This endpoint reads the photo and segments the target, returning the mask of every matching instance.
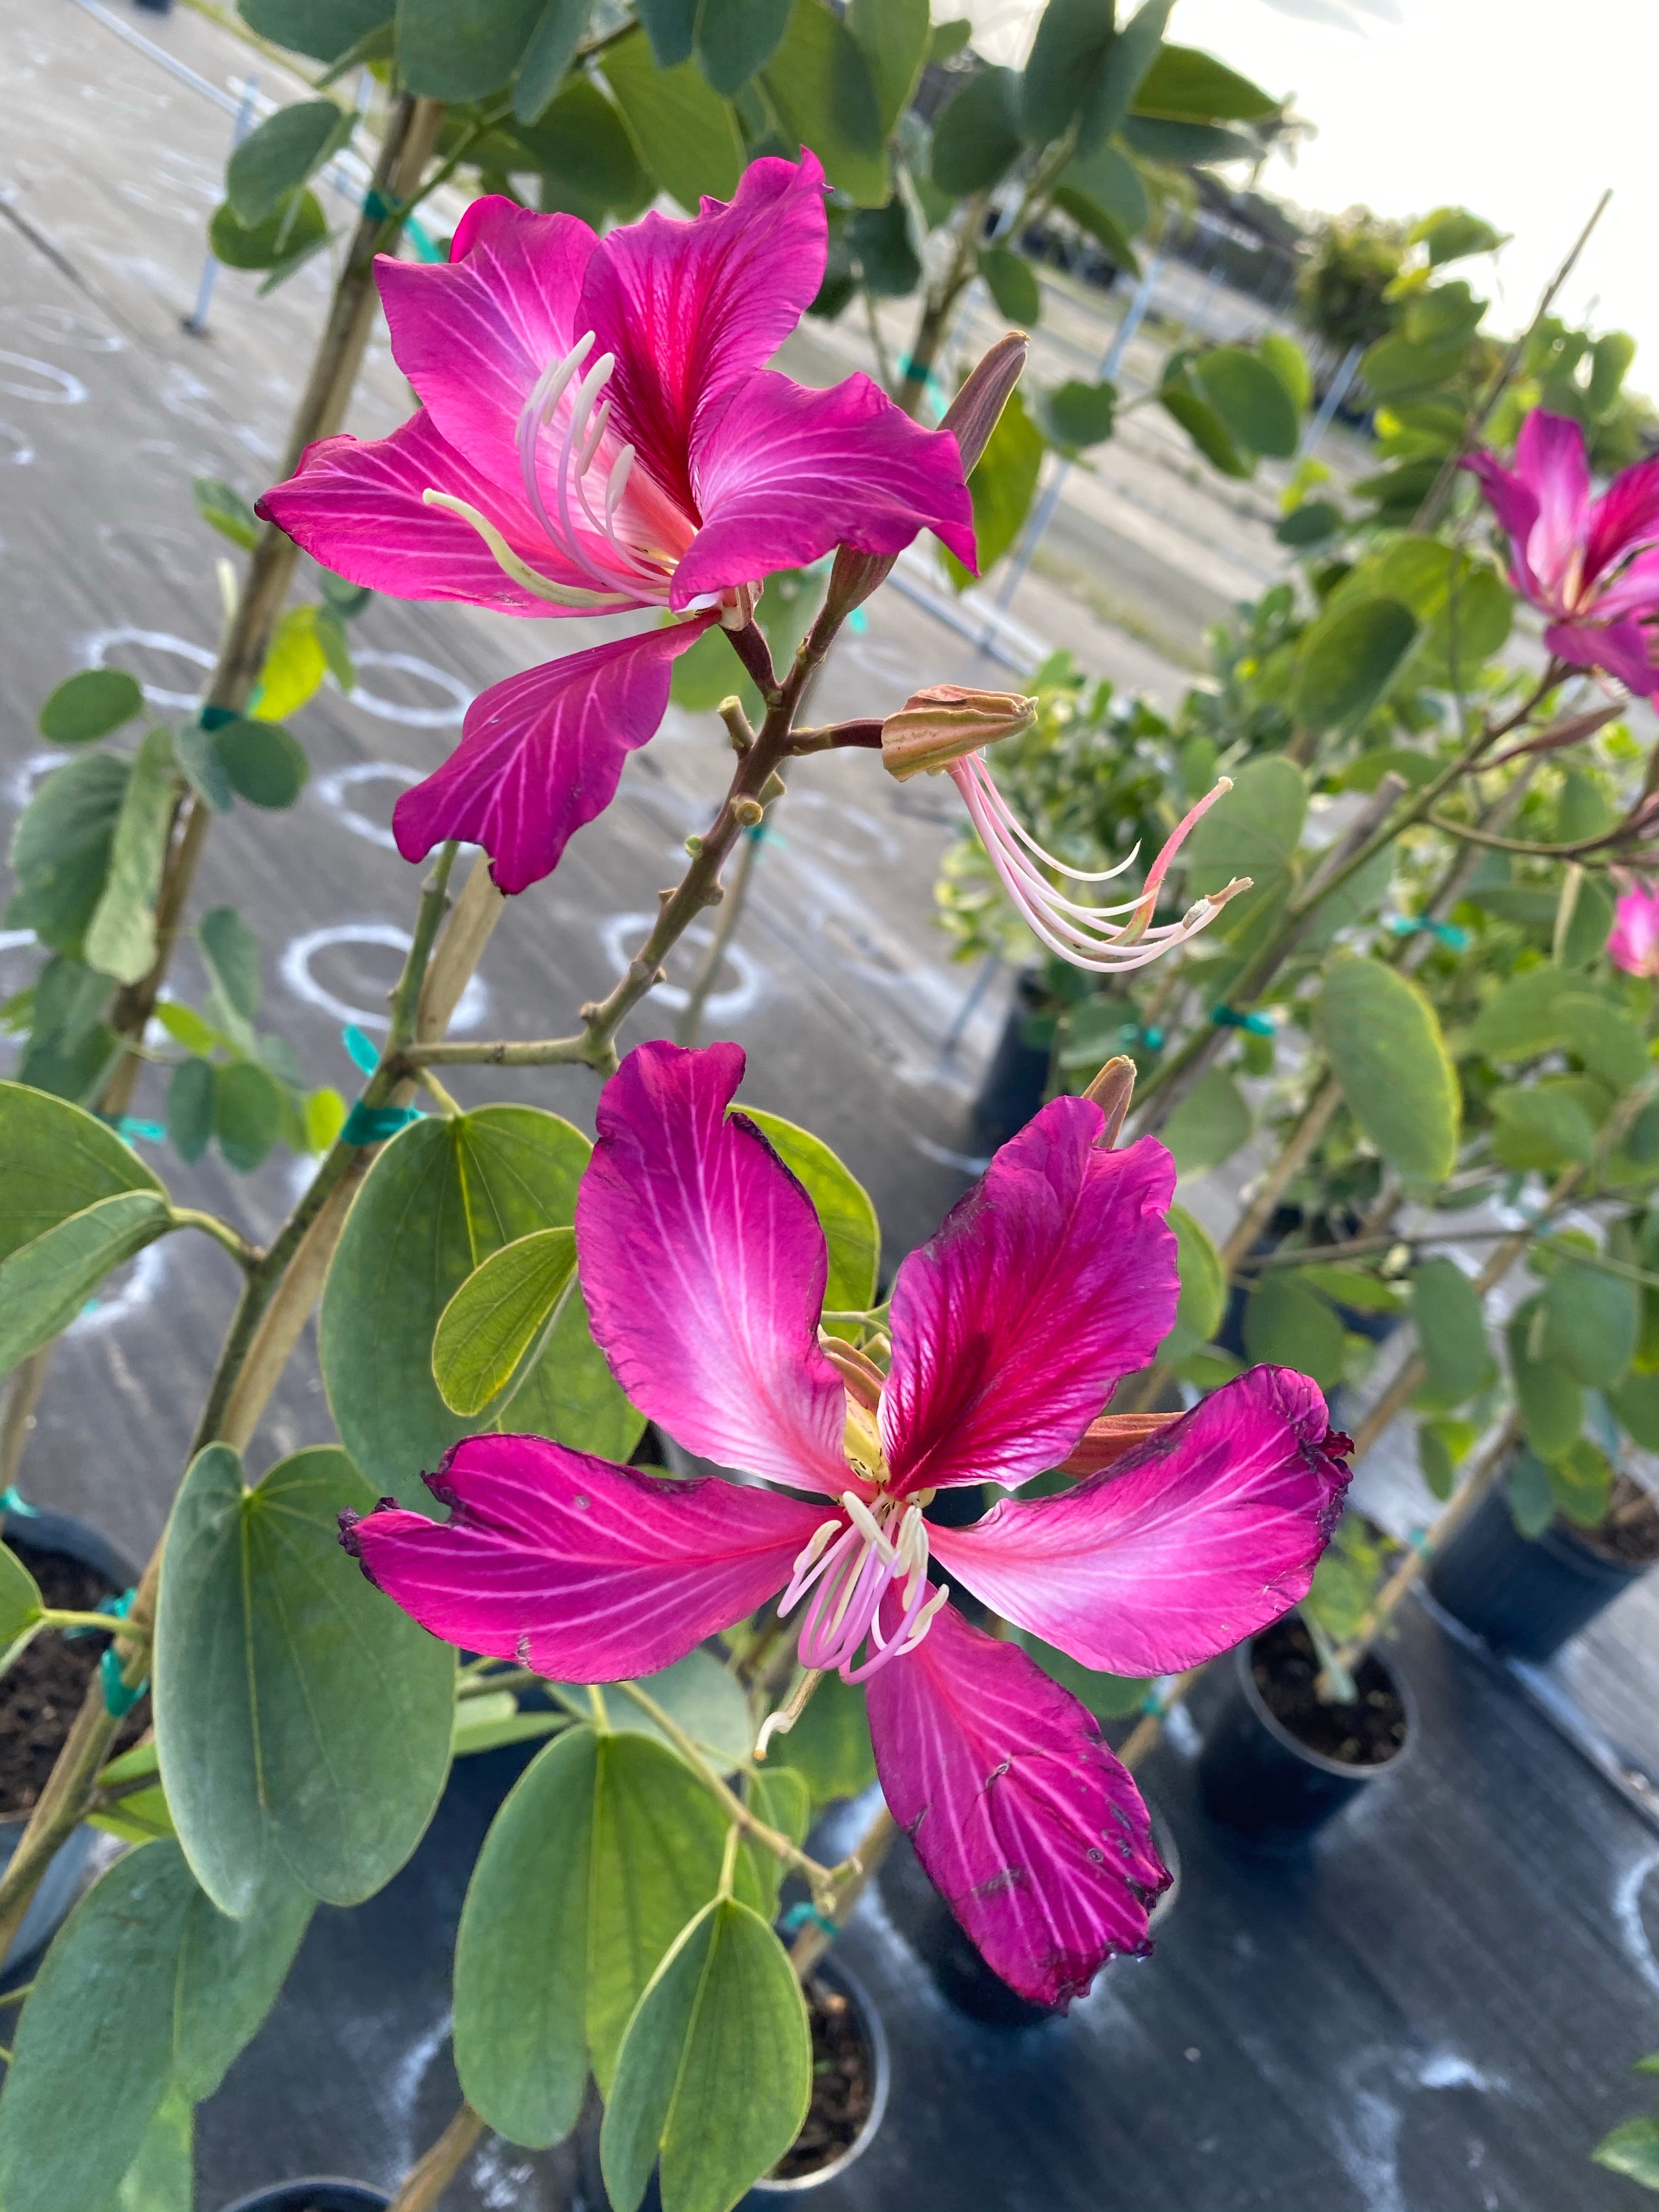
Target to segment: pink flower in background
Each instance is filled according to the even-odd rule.
[[[1650,884],[1626,876],[1620,878],[1623,887],[1616,905],[1614,921],[1607,942],[1607,951],[1613,964],[1627,973],[1644,978],[1659,977],[1659,890]]]
[[[453,599],[528,617],[665,610],[692,618],[570,655],[492,686],[466,712],[460,746],[440,770],[399,798],[393,819],[399,849],[410,861],[457,836],[483,844],[501,890],[517,892],[552,871],[569,836],[611,802],[626,754],[653,736],[667,706],[672,661],[716,620],[742,625],[765,576],[846,544],[874,556],[895,555],[927,527],[971,566],[975,543],[959,451],[950,434],[921,429],[860,374],[828,391],[807,390],[764,366],[819,289],[828,248],[823,170],[809,153],[751,163],[730,205],[709,198],[690,222],[652,214],[601,239],[574,216],[532,213],[499,196],[476,200],[456,230],[447,266],[380,259],[376,269],[394,356],[422,403],[409,422],[379,441],[334,436],[308,447],[295,476],[266,494],[258,508],[326,566],[353,582],[410,599]]]
[[[1659,457],[1643,460],[1621,472],[1601,497],[1592,500],[1583,430],[1573,421],[1536,409],[1526,417],[1516,441],[1515,470],[1507,470],[1488,452],[1477,453],[1462,463],[1479,477],[1486,496],[1511,542],[1513,586],[1550,618],[1544,639],[1552,653],[1571,665],[1606,670],[1638,696],[1659,692],[1659,670],[1651,660],[1646,624],[1659,619]]]
[[[1064,2005],[1113,1954],[1147,1948],[1147,1905],[1167,1883],[1140,1797],[1089,1712],[1018,1647],[974,1627],[929,1577],[932,1560],[1005,1617],[1092,1668],[1138,1676],[1195,1665],[1264,1627],[1305,1594],[1349,1479],[1316,1385],[1287,1369],[1255,1368],[1058,1497],[1001,1504],[969,1528],[931,1525],[922,1510],[939,1486],[990,1481],[1013,1489],[1068,1458],[1123,1375],[1146,1366],[1172,1322],[1177,1297],[1170,1155],[1153,1139],[1103,1151],[1101,1109],[1077,1097],[1054,1100],[1004,1148],[932,1241],[903,1261],[891,1296],[891,1372],[818,1333],[828,1254],[812,1202],[749,1119],[727,1109],[744,1068],[740,1048],[646,1044],[630,1054],[600,1098],[597,1146],[577,1200],[580,1278],[595,1336],[634,1404],[690,1450],[809,1497],[720,1480],[658,1480],[532,1437],[481,1435],[460,1443],[428,1484],[448,1522],[388,1506],[348,1527],[345,1539],[374,1583],[435,1635],[557,1679],[598,1682],[658,1671],[775,1595],[801,1614],[801,1661],[866,1683],[879,1779],[923,1864],[995,1972],[1029,1998]]]

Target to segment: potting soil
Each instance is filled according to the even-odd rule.
[[[1374,1656],[1368,1656],[1355,1673],[1357,1699],[1349,1705],[1322,1701],[1316,1692],[1321,1663],[1310,1634],[1299,1618],[1293,1613],[1255,1639],[1251,1671],[1260,1692],[1275,1717],[1308,1749],[1345,1764],[1364,1767],[1386,1764],[1404,1745],[1407,1724],[1405,1711],[1384,1668]]]

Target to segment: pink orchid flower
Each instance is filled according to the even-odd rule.
[[[601,239],[574,216],[533,213],[500,196],[473,202],[455,233],[447,265],[376,263],[393,355],[422,404],[409,422],[379,441],[329,437],[307,448],[294,477],[267,493],[257,510],[348,580],[408,599],[454,599],[521,616],[592,615],[648,609],[690,617],[531,669],[483,692],[465,714],[461,744],[441,769],[398,799],[393,818],[399,851],[414,861],[451,837],[482,844],[501,890],[516,893],[553,870],[570,835],[611,803],[626,754],[650,739],[666,710],[672,663],[714,621],[744,626],[765,576],[846,544],[873,556],[895,556],[926,526],[971,566],[975,550],[960,453],[950,434],[921,430],[862,374],[826,391],[805,389],[764,366],[819,289],[828,251],[823,172],[811,153],[752,162],[730,204],[708,198],[689,222],[652,214]]]
[[[1621,878],[1623,888],[1616,904],[1614,921],[1607,942],[1606,951],[1613,964],[1628,974],[1649,979],[1659,977],[1659,889],[1650,883],[1626,876]]]
[[[1506,470],[1489,451],[1471,455],[1462,463],[1479,477],[1485,495],[1511,543],[1513,586],[1550,618],[1544,638],[1552,654],[1571,665],[1606,670],[1638,696],[1659,692],[1659,668],[1652,664],[1645,624],[1659,619],[1659,457],[1644,460],[1621,471],[1601,497],[1593,500],[1583,432],[1577,422],[1540,409],[1528,414],[1517,436],[1515,471]]]
[[[1317,1386],[1289,1370],[1257,1367],[1174,1420],[1094,1423],[1121,1376],[1146,1365],[1175,1317],[1172,1158],[1155,1139],[1103,1150],[1102,1109],[1078,1097],[1053,1100],[1006,1146],[932,1241],[903,1261],[892,1294],[890,1372],[818,1333],[828,1251],[811,1200],[747,1116],[727,1109],[744,1069],[741,1048],[646,1043],[631,1053],[605,1090],[575,1219],[581,1279],[594,1334],[633,1403],[690,1449],[761,1480],[655,1479],[536,1437],[482,1434],[459,1443],[428,1486],[451,1516],[444,1525],[389,1503],[345,1531],[369,1578],[434,1635],[563,1680],[603,1681],[660,1670],[780,1593],[785,1613],[801,1604],[801,1662],[865,1684],[879,1781],[924,1866],[994,1971],[1028,1998],[1064,2006],[1114,1954],[1147,1950],[1147,1905],[1167,1883],[1140,1797],[1089,1712],[1014,1644],[975,1628],[929,1577],[932,1560],[1000,1614],[1096,1670],[1150,1675],[1198,1664],[1260,1630],[1305,1595],[1349,1480]],[[939,1486],[988,1481],[1015,1489],[1074,1451],[1103,1471],[1040,1502],[1003,1501],[971,1528],[932,1525],[923,1510]]]

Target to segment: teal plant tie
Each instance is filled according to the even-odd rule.
[[[1209,1019],[1214,1025],[1248,1032],[1257,1036],[1273,1038],[1276,1035],[1276,1027],[1271,1017],[1262,1013],[1243,1013],[1225,1006],[1218,1006],[1211,1010]]]
[[[801,1901],[791,1905],[781,1917],[778,1925],[785,1935],[794,1935],[811,1924],[816,1926],[832,1940],[839,1936],[841,1930],[838,1923],[821,1912],[810,1902]]]
[[[148,1676],[130,1687],[123,1679],[124,1670],[112,1644],[102,1654],[100,1663],[100,1682],[107,1712],[114,1720],[123,1718],[149,1688]],[[130,1589],[99,1610],[107,1613],[114,1622],[125,1618],[136,1597],[136,1589]]]
[[[341,1131],[341,1141],[349,1146],[364,1146],[386,1140],[422,1117],[421,1109],[410,1107],[371,1106],[360,1100],[353,1104]]]
[[[362,212],[372,221],[385,221],[397,213],[397,204],[390,201],[377,190],[371,188],[363,199]]]
[[[220,706],[208,704],[203,706],[199,712],[198,720],[200,727],[210,732],[224,727],[239,719],[236,711]]]
[[[1165,1039],[1162,1028],[1126,1023],[1118,1033],[1118,1042],[1125,1047],[1139,1046],[1152,1054],[1162,1050]]]
[[[167,1132],[163,1126],[151,1121],[137,1119],[129,1115],[100,1115],[96,1117],[101,1121],[131,1147],[139,1139],[155,1144],[166,1142]]]
[[[1144,1694],[1140,1702],[1139,1710],[1144,1715],[1152,1718],[1161,1718],[1165,1710],[1165,1702],[1161,1688],[1155,1683]]]
[[[1469,942],[1468,932],[1455,926],[1424,916],[1396,916],[1389,919],[1387,925],[1392,933],[1401,937],[1425,932],[1431,934],[1449,951],[1460,953],[1468,948]]]
[[[347,1024],[341,1031],[342,1041],[348,1053],[358,1068],[364,1073],[373,1074],[379,1066],[380,1055],[378,1048],[362,1029],[355,1024]]]
[[[863,635],[868,630],[868,617],[865,608],[856,607],[847,617],[846,627],[854,635]]]
[[[39,1517],[42,1510],[27,1502],[14,1485],[0,1493],[0,1512],[26,1517]]]

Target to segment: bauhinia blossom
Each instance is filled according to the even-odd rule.
[[[1659,977],[1659,889],[1650,883],[1625,876],[1606,950],[1613,964],[1626,973],[1649,979]]]
[[[901,781],[918,773],[946,773],[955,781],[993,866],[1017,909],[1045,948],[1073,965],[1093,972],[1120,973],[1148,964],[1203,930],[1230,899],[1251,887],[1251,878],[1237,878],[1190,906],[1179,921],[1152,927],[1152,920],[1168,869],[1191,829],[1232,784],[1224,777],[1180,820],[1155,860],[1139,895],[1115,905],[1099,906],[1070,898],[1052,880],[1056,874],[1075,884],[1103,884],[1121,876],[1134,863],[1139,848],[1110,870],[1080,872],[1046,851],[1012,810],[982,757],[982,746],[1030,728],[1036,703],[1018,695],[976,692],[944,684],[917,692],[882,726],[883,763]]]
[[[597,1143],[575,1212],[580,1278],[595,1336],[633,1403],[684,1445],[752,1479],[659,1480],[535,1437],[484,1434],[461,1442],[428,1483],[448,1522],[389,1506],[348,1526],[346,1540],[373,1582],[437,1636],[564,1680],[603,1681],[659,1670],[781,1592],[805,1665],[865,1683],[880,1784],[928,1873],[996,1972],[1035,2001],[1066,2004],[1113,1954],[1147,1949],[1147,1906],[1166,1883],[1141,1799],[1089,1712],[1014,1644],[972,1626],[933,1571],[1089,1668],[1139,1676],[1193,1666],[1259,1631],[1305,1595],[1349,1478],[1318,1387],[1287,1369],[1257,1367],[1177,1419],[1097,1419],[1120,1376],[1146,1365],[1173,1321],[1179,1288],[1167,1213],[1176,1168],[1155,1139],[1103,1149],[1101,1107],[1078,1097],[1048,1103],[896,1276],[889,1373],[819,1330],[828,1251],[811,1201],[749,1118],[728,1108],[744,1067],[740,1048],[647,1043],[630,1054],[599,1100]],[[1028,1504],[1007,1498],[970,1528],[930,1524],[924,1510],[940,1486],[990,1482],[1012,1490],[1074,1455],[1091,1473],[1066,1492]]]
[[[294,477],[264,495],[258,511],[349,580],[408,599],[456,599],[522,616],[563,617],[649,610],[686,617],[534,668],[485,690],[466,712],[461,744],[442,769],[401,796],[393,814],[398,850],[413,861],[450,837],[481,843],[500,889],[515,893],[553,870],[570,835],[610,804],[627,753],[650,739],[666,710],[672,661],[714,623],[746,623],[765,576],[842,546],[890,557],[927,527],[972,565],[971,510],[957,441],[911,422],[866,376],[810,391],[764,366],[819,289],[828,252],[824,181],[815,155],[752,162],[729,205],[709,198],[690,222],[652,214],[603,238],[571,215],[533,213],[500,196],[474,201],[456,230],[447,265],[377,262],[393,355],[422,404],[411,420],[383,441],[326,438],[307,449]]]
[[[1505,469],[1489,451],[1471,455],[1463,464],[1479,476],[1483,491],[1511,543],[1513,586],[1550,618],[1543,635],[1552,654],[1571,665],[1607,671],[1637,696],[1659,693],[1659,670],[1650,658],[1654,623],[1659,621],[1659,458],[1650,458],[1623,471],[1600,497],[1593,500],[1583,431],[1575,421],[1535,409],[1523,422],[1516,441],[1515,470]]]

